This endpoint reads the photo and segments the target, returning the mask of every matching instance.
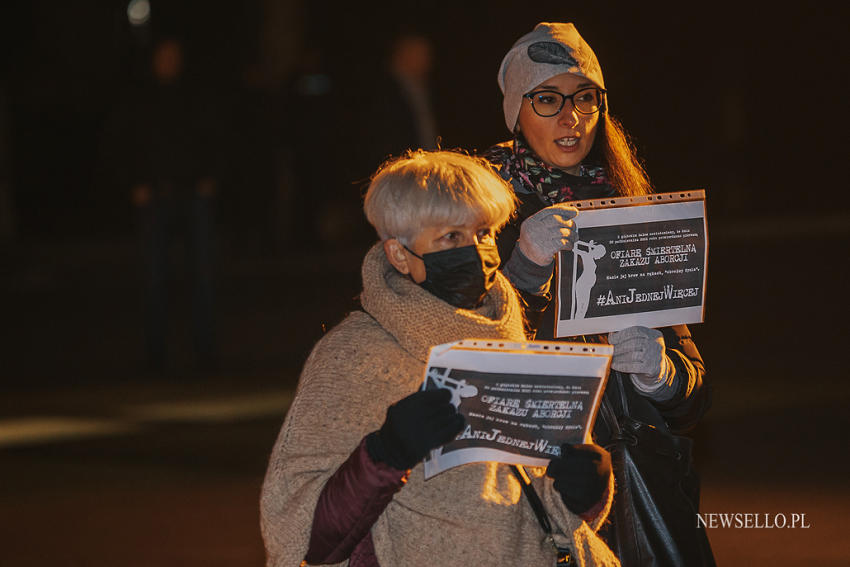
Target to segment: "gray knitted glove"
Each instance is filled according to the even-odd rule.
[[[573,218],[579,213],[575,208],[562,203],[550,206],[539,211],[525,220],[520,227],[520,236],[517,244],[524,255],[536,264],[542,266],[547,266],[552,262],[555,254],[561,250],[571,250],[577,238],[577,233]]]
[[[638,326],[633,326],[620,331],[609,333],[609,342],[614,348],[611,369],[630,374],[631,381],[638,390],[646,394],[653,394],[659,391],[666,384],[672,384],[672,376],[675,372],[675,368],[665,353],[665,343],[661,332],[654,329]]]

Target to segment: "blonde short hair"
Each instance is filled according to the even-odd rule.
[[[517,201],[510,185],[497,174],[486,160],[454,151],[435,151],[413,150],[400,157],[388,160],[373,175],[365,197],[364,210],[368,220],[376,230],[381,239],[398,238],[408,245],[425,226],[441,225],[457,226],[480,219],[499,230],[510,218],[516,207]]]

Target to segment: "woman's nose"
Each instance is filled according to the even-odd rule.
[[[571,101],[567,100],[558,116],[558,122],[563,125],[574,126],[578,124],[580,118],[578,113]]]

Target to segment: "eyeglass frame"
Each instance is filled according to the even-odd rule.
[[[569,99],[573,107],[579,114],[587,116],[595,114],[601,111],[605,108],[605,96],[608,90],[595,86],[588,86],[580,89],[570,95],[566,95],[556,90],[550,89],[539,89],[522,95],[522,97],[529,100],[533,111],[539,116],[544,118],[553,117],[559,115],[565,106],[567,98]],[[541,93],[551,93],[556,94],[562,97],[562,101],[557,111],[552,114],[546,115],[540,113],[534,105],[533,97]],[[600,103],[598,108],[592,112],[584,112],[578,109],[574,101],[574,97],[581,92],[593,89],[600,93]]]

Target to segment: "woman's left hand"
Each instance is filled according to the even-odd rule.
[[[665,354],[665,344],[662,333],[657,330],[640,326],[634,326],[609,334],[609,342],[614,348],[611,368],[618,371],[631,374],[634,382],[638,382],[647,388],[655,389],[666,377],[669,363]]]

